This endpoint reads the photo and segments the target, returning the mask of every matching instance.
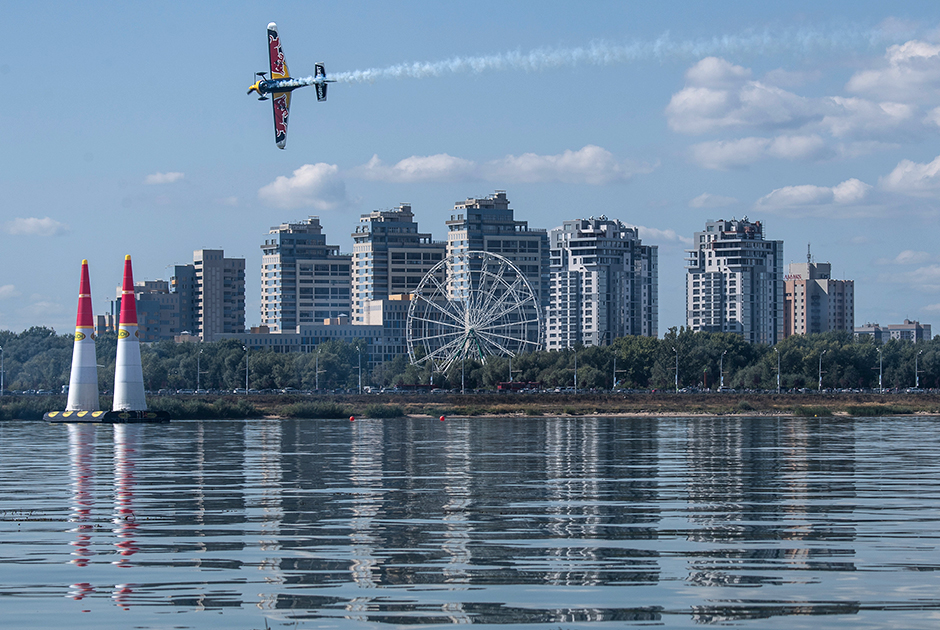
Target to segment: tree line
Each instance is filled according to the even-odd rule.
[[[683,328],[670,328],[662,339],[630,336],[616,339],[610,346],[527,353],[511,359],[503,357],[490,357],[484,365],[476,360],[456,361],[446,373],[431,373],[429,365],[412,365],[405,355],[369,370],[364,340],[329,340],[310,353],[276,353],[270,350],[246,350],[240,342],[229,340],[210,343],[181,343],[165,341],[140,346],[145,385],[150,391],[189,389],[233,390],[248,385],[251,389],[357,390],[359,382],[359,358],[361,350],[363,386],[396,387],[431,384],[448,389],[494,389],[499,382],[520,381],[552,388],[629,389],[719,388],[723,377],[724,387],[738,389],[775,389],[778,375],[781,389],[817,388],[821,382],[823,389],[866,389],[879,387],[879,374],[883,388],[910,388],[919,380],[920,388],[940,388],[940,338],[915,343],[893,340],[881,345],[868,338],[856,341],[850,331],[790,337],[773,346],[747,343],[737,334],[693,332]],[[49,390],[57,393],[69,380],[73,337],[38,326],[18,334],[0,330],[5,390]],[[99,388],[112,391],[117,335],[109,333],[97,337]]]

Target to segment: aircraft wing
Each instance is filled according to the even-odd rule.
[[[269,43],[269,51],[270,75],[271,79],[289,78],[289,72],[281,45],[276,23],[272,22],[267,25],[267,32]]]
[[[272,103],[273,107],[275,136],[277,146],[281,149],[285,149],[291,93],[287,92],[278,92],[272,94]]]

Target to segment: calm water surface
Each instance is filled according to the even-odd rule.
[[[647,419],[583,418],[314,421],[217,421],[118,426],[0,422],[0,604],[4,628],[131,628],[357,628],[471,623],[532,628],[736,626],[762,628],[940,628],[940,417],[868,419]]]

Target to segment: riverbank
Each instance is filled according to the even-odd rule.
[[[882,416],[916,414],[940,415],[940,394],[930,393],[820,393],[769,394],[757,393],[646,393],[631,394],[611,393],[494,393],[468,394],[438,393],[395,393],[375,395],[371,394],[287,395],[152,396],[147,400],[150,409],[168,412],[175,419],[241,418],[255,417],[316,418],[429,416],[530,416],[715,416],[738,415],[818,416],[842,415],[851,416]],[[64,396],[11,396],[0,399],[0,420],[40,420],[45,412],[64,409],[66,401]],[[107,409],[111,400],[102,396],[101,409]]]

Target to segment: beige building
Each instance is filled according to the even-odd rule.
[[[803,263],[791,263],[784,284],[784,336],[814,334],[837,330],[854,330],[854,280],[835,280],[831,278],[831,264],[809,262]]]
[[[300,325],[312,325],[330,318],[349,316],[351,303],[351,254],[340,254],[338,245],[328,245],[318,216],[311,216],[305,221],[281,224],[271,228],[262,248],[261,326],[267,326],[273,332],[295,332]]]
[[[202,249],[194,251],[195,289],[195,306],[197,334],[205,341],[211,340],[217,335],[223,333],[237,333],[245,330],[245,258],[225,258],[223,250]]]
[[[361,215],[360,222],[352,236],[354,241],[352,268],[352,321],[357,324],[368,323],[366,309],[370,301],[383,299],[391,295],[414,291],[428,272],[442,261],[445,255],[446,245],[443,241],[434,241],[429,233],[419,233],[410,204],[403,204],[391,210],[377,211]],[[442,266],[437,275],[438,282],[443,283],[446,276]]]

